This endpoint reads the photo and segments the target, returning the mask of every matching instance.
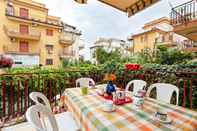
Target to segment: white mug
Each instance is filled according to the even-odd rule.
[[[113,101],[107,100],[104,102],[104,106],[105,110],[111,111],[113,108]]]
[[[125,91],[117,91],[116,94],[118,99],[125,99],[125,93],[126,95]]]
[[[142,105],[144,102],[144,98],[135,96],[133,96],[133,104],[138,107],[142,106]]]

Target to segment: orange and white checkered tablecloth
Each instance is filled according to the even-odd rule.
[[[137,109],[130,103],[120,106],[116,106],[116,111],[110,113],[102,111],[102,106],[104,102],[104,98],[98,95],[97,94],[95,89],[89,89],[88,95],[82,96],[81,93],[80,88],[71,88],[65,90],[65,98],[68,108],[73,114],[77,122],[82,130],[89,131],[197,131],[197,112],[193,111],[177,106],[163,103],[154,99],[146,98],[142,109]],[[164,124],[159,122],[155,120],[154,115],[158,108],[163,108],[167,110],[169,116],[172,120],[172,124]]]

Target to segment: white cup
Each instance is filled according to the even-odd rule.
[[[138,107],[139,105],[139,107],[142,106],[143,102],[144,104],[144,99],[141,97],[134,96],[132,97],[133,99],[133,104]]]
[[[111,111],[113,108],[113,101],[106,100],[104,103],[104,109],[108,111]]]
[[[159,119],[165,121],[167,118],[167,111],[163,109],[158,109],[155,116]]]
[[[120,99],[125,99],[126,94],[125,91],[117,91],[116,94],[119,100]]]

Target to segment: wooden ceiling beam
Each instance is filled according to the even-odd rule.
[[[146,2],[143,0],[140,0],[142,3],[144,9],[146,6]]]
[[[140,10],[139,7],[138,3],[135,4],[135,5],[138,11]]]

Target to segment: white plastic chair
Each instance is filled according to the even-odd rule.
[[[144,89],[147,85],[147,83],[145,81],[141,80],[131,80],[126,86],[125,90],[128,91],[129,91],[129,87],[133,84],[133,90],[132,94],[134,95],[135,94],[140,90]]]
[[[66,125],[70,127],[70,129],[71,127],[71,131],[73,131],[72,129],[74,129],[78,130],[79,129],[73,117],[72,113],[67,111],[67,112],[60,113],[55,115],[56,118],[61,122],[58,122],[62,124],[60,125],[65,125],[64,121],[65,122],[66,120]],[[35,105],[40,105],[45,106],[52,114],[52,110],[49,102],[45,95],[39,92],[31,92],[29,96],[30,96],[30,98],[37,104]],[[38,99],[40,99],[45,103],[40,103]],[[41,117],[43,117],[42,114]],[[44,122],[43,124],[45,124]],[[42,120],[43,122],[43,119]]]
[[[31,92],[29,96],[31,100],[35,102],[35,103],[39,105],[40,104],[44,105],[43,104],[52,112],[52,111],[49,100],[48,100],[46,96],[39,92]],[[40,103],[39,100],[40,99],[45,103]]]
[[[59,131],[57,123],[55,117],[47,107],[42,105],[34,105],[30,107],[29,107],[26,112],[26,116],[27,120],[36,130],[37,131],[49,131],[47,130],[55,131]],[[43,125],[42,121],[41,121],[39,116],[40,114],[46,118],[43,120],[46,120],[44,125]],[[46,122],[47,124],[47,126],[45,126]],[[48,122],[47,120],[48,118]]]
[[[153,88],[156,88],[156,99],[159,100],[163,101],[170,104],[171,98],[173,94],[174,91],[176,94],[176,105],[178,105],[179,95],[179,88],[174,85],[165,83],[154,83],[156,84],[152,84],[148,89],[147,94],[148,98],[150,96],[150,92],[151,92]]]
[[[76,87],[87,87],[91,88],[96,85],[95,84],[95,83],[93,79],[91,78],[80,78],[76,80]],[[92,85],[90,85],[91,82]]]

